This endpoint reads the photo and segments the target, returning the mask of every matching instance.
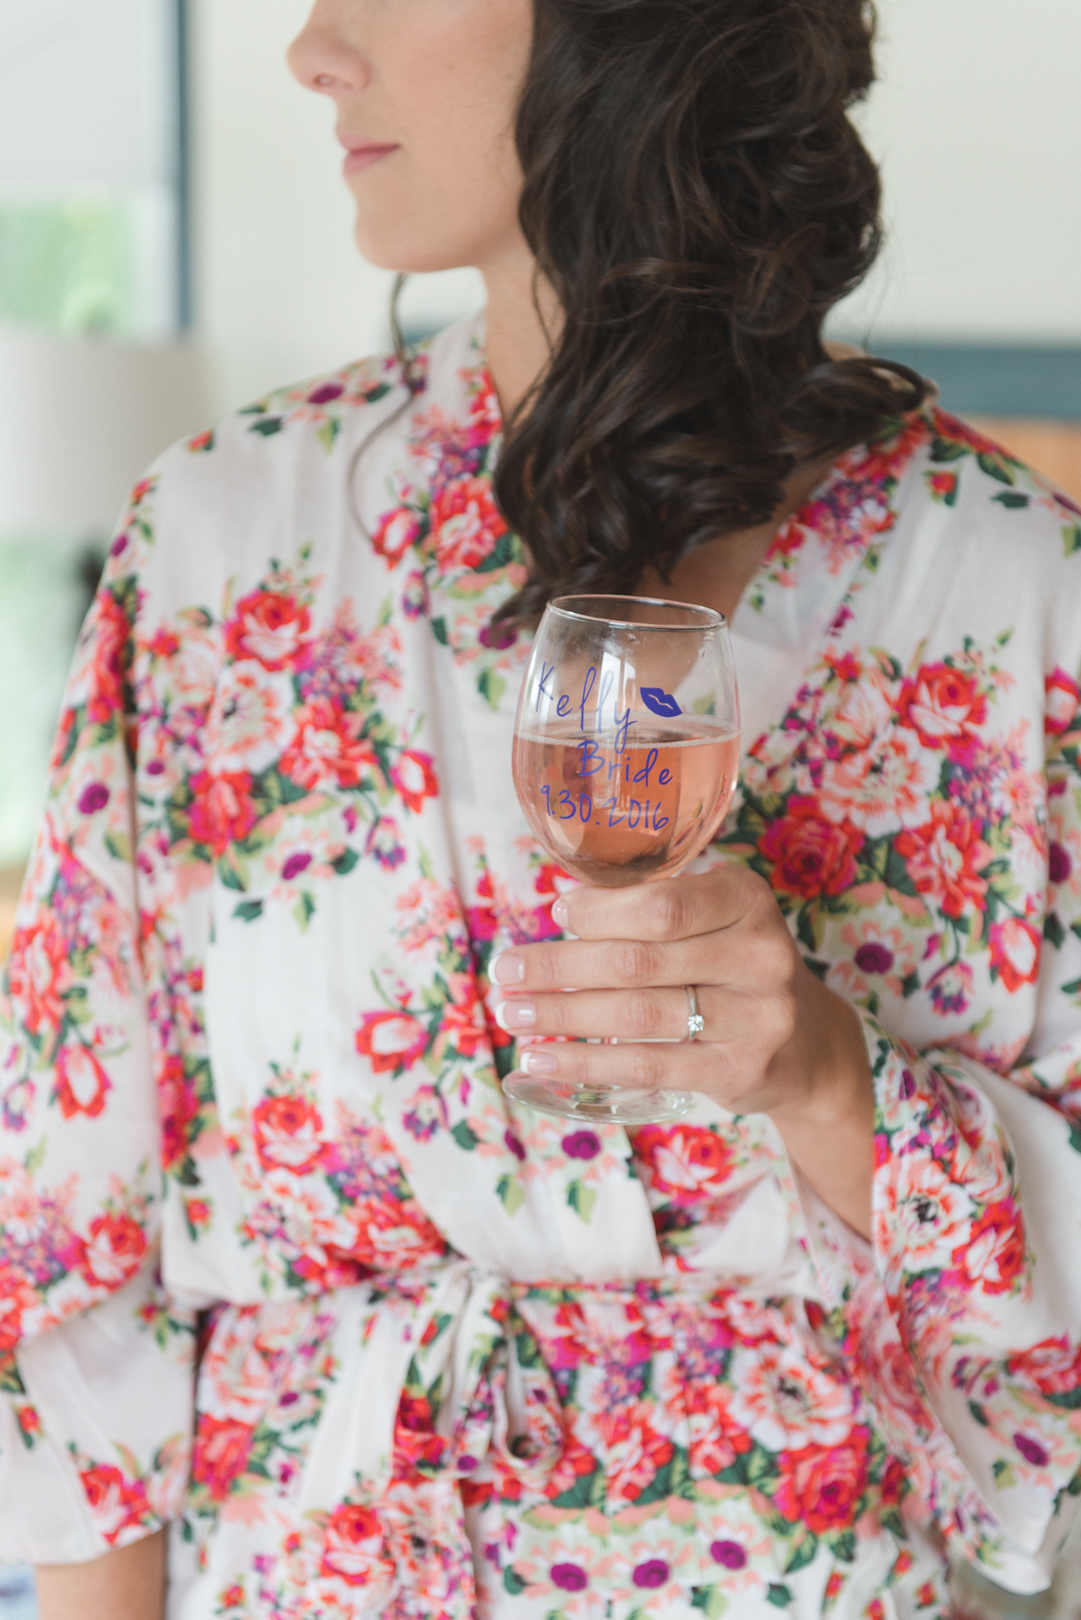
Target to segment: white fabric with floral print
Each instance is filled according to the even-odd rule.
[[[873,1244],[863,1244],[796,1182],[768,1119],[730,1116],[703,1099],[678,1125],[590,1131],[509,1107],[498,1086],[514,1052],[492,1017],[486,967],[496,938],[552,938],[551,902],[570,881],[531,843],[510,782],[510,728],[528,645],[489,622],[525,571],[490,491],[501,423],[476,324],[438,337],[405,381],[395,360],[372,360],[265,400],[167,453],[134,493],[76,657],[57,736],[49,800],[5,979],[0,1076],[0,1557],[84,1561],[172,1523],[170,1620],[380,1616],[454,1620],[816,1617],[945,1620],[944,1542],[1020,1592],[1039,1589],[1081,1487],[1081,524],[1076,511],[993,445],[931,408],[843,457],[774,541],[733,623],[747,743],[739,799],[707,861],[746,861],[770,882],[812,969],[862,1010],[877,1091]]]

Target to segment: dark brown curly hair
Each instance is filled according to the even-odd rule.
[[[519,216],[539,269],[559,298],[564,318],[542,377],[509,420],[494,483],[498,504],[531,553],[530,580],[497,615],[507,625],[535,623],[550,597],[566,592],[633,592],[647,563],[666,573],[680,557],[707,540],[768,520],[783,501],[782,484],[795,466],[872,438],[927,395],[925,381],[901,365],[869,357],[832,361],[822,343],[825,314],[868,272],[880,244],[878,173],[847,114],[872,83],[873,9],[863,0],[536,0],[533,51],[517,114],[516,140],[524,177]]]

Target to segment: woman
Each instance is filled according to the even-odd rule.
[[[0,1554],[37,1562],[44,1616],[143,1618],[162,1613],[166,1532],[170,1616],[681,1617],[946,1617],[946,1545],[1020,1592],[1043,1587],[1081,1480],[1077,1258],[1081,944],[1081,535],[1076,512],[1000,451],[936,410],[904,368],[825,352],[820,321],[873,259],[878,181],[845,113],[871,80],[868,21],[851,0],[456,0],[319,0],[291,56],[301,81],[335,100],[364,253],[404,271],[479,264],[490,292],[487,320],[453,327],[420,353],[374,360],[272,396],[166,455],[135,492],[81,644],[60,724],[48,811],[22,903],[5,998]],[[528,841],[509,779],[511,720],[532,624],[564,588],[662,591],[732,616],[747,741],[740,804],[702,870],[637,892],[574,891]],[[692,1087],[697,1109],[678,1125],[589,1131],[507,1105],[499,1086],[517,1036],[620,1035],[619,1048],[549,1040],[521,1048],[531,1071]],[[685,983],[695,985],[706,1031],[694,1045],[637,1044],[686,1032]]]

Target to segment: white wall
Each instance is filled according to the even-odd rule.
[[[1081,4],[1076,0],[880,0],[882,79],[864,116],[870,146],[884,163],[890,245],[871,282],[838,318],[846,330],[898,336],[1081,342],[1081,128],[1077,85],[1081,70]],[[339,177],[339,150],[332,139],[333,107],[292,84],[282,61],[286,45],[307,12],[305,0],[193,0],[196,55],[197,287],[201,326],[218,356],[218,404],[224,407],[385,344],[388,276],[361,264],[351,243],[351,201]],[[441,288],[414,290],[413,299],[451,313],[477,296],[468,276]]]

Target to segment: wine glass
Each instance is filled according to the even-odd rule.
[[[564,596],[549,603],[536,635],[515,720],[512,765],[516,792],[534,836],[557,864],[586,883],[609,888],[675,875],[710,844],[729,807],[737,784],[740,746],[737,684],[726,621],[707,608],[657,599],[607,595]],[[677,1119],[694,1105],[689,1092],[589,1085],[530,1077],[519,1070],[505,1079],[506,1094],[544,1113],[590,1120],[634,1124]]]

